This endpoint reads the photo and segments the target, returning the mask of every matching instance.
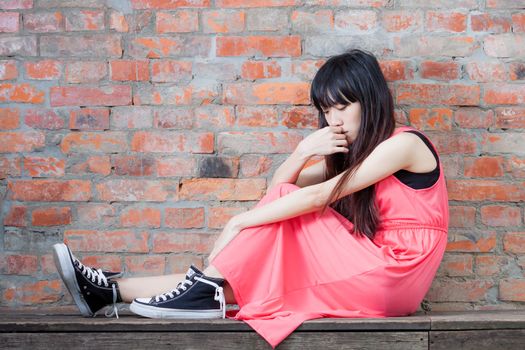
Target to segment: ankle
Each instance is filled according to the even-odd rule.
[[[224,279],[224,277],[213,265],[209,265],[203,272],[206,277],[208,277]]]

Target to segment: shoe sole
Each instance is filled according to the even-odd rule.
[[[141,316],[150,318],[171,319],[199,319],[222,318],[222,310],[193,310],[171,309],[165,309],[159,308],[154,306],[146,305],[133,301],[130,306],[130,311]]]
[[[85,301],[81,293],[76,277],[74,269],[71,264],[71,259],[69,250],[65,244],[61,243],[53,244],[53,254],[56,267],[61,278],[76,304],[82,315],[86,317],[91,317],[95,314],[90,309],[88,305]]]

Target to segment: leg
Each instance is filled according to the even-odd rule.
[[[164,275],[145,277],[124,278],[120,278],[116,280],[118,284],[121,297],[122,297],[123,302],[130,303],[136,298],[151,297],[175,289],[179,283],[185,280],[185,274],[172,274],[170,275]],[[231,287],[227,284],[223,285],[226,302],[232,305],[236,303]],[[219,276],[209,276],[212,277],[221,277]]]

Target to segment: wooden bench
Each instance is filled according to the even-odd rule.
[[[103,316],[92,318],[81,318],[74,309],[0,309],[0,348],[17,349],[62,349],[93,348],[107,349],[111,348],[128,349],[272,349],[269,345],[245,323],[231,320],[162,320],[141,318],[123,310],[119,319],[108,319]],[[276,349],[389,349],[444,349],[448,350],[463,349],[514,349],[525,349],[525,310],[502,311],[419,312],[408,317],[353,319],[322,319],[306,321]]]

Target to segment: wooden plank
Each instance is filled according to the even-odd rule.
[[[451,331],[430,331],[429,338],[430,336],[429,347],[430,350],[449,350],[453,349],[472,350],[495,350],[493,349],[502,350],[508,349],[516,350],[525,348],[525,329],[519,329],[507,330],[502,329],[498,330],[489,330]]]
[[[125,348],[125,350],[150,348],[155,349],[217,349],[242,350],[246,349],[263,350],[271,349],[270,345],[263,339],[254,333],[219,332],[204,334],[196,332],[181,333],[161,332],[128,332],[88,333],[0,333],[0,348],[17,349],[36,349],[53,347],[53,350],[63,349],[90,348],[119,349]],[[428,343],[428,337],[427,332],[325,332],[321,333],[311,332],[306,332],[301,334],[294,333],[284,340],[276,349],[280,350],[295,349],[307,350],[376,349],[402,350],[407,349],[427,349]]]
[[[525,310],[491,310],[489,311],[477,311],[469,312],[461,311],[453,312],[433,313],[430,315],[430,324],[431,330],[464,330],[487,329],[525,329]]]

